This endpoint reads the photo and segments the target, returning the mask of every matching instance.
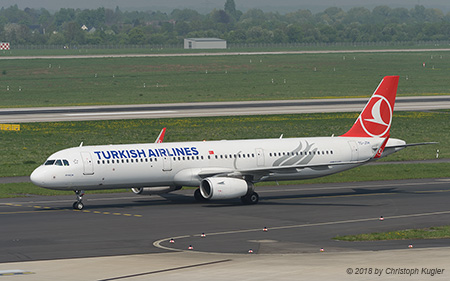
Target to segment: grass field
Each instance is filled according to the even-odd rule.
[[[0,93],[2,100],[0,107],[15,107],[71,105],[128,104],[216,101],[292,99],[337,97],[367,97],[371,95],[383,76],[396,74],[401,76],[398,95],[449,94],[448,78],[450,74],[450,52],[425,52],[420,53],[336,54],[223,56],[207,57],[112,58],[92,59],[46,59],[2,60],[0,67]]]
[[[369,241],[392,240],[405,240],[428,239],[439,239],[450,238],[450,226],[440,226],[438,227],[433,227],[421,229],[412,229],[393,231],[391,232],[375,233],[354,235],[340,236],[333,238],[334,240],[345,241]]]

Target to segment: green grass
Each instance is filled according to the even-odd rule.
[[[368,241],[391,240],[405,240],[428,239],[439,239],[450,238],[450,226],[441,226],[437,227],[433,227],[420,229],[411,229],[395,231],[379,233],[362,234],[356,235],[338,236],[333,238],[334,240],[345,241],[352,241],[350,242],[359,241]]]
[[[420,52],[416,53],[337,54],[223,56],[205,57],[116,58],[86,59],[44,59],[2,60],[0,67],[0,94],[2,98],[1,107],[53,106],[60,105],[135,104],[185,102],[290,99],[337,97],[370,97],[383,76],[397,74],[401,76],[398,92],[399,96],[406,95],[445,94],[449,93],[447,80],[450,75],[450,52]],[[428,67],[421,67],[424,61]]]
[[[0,184],[0,198],[12,198],[32,196],[44,196],[65,195],[74,195],[74,191],[63,191],[51,190],[39,187],[29,182],[22,183],[16,183]],[[120,189],[116,189],[114,190],[97,190],[89,191],[89,194],[116,193],[125,192],[131,192],[130,190]]]
[[[282,133],[285,138],[292,137],[306,137],[339,135],[344,133],[352,126],[359,113],[328,113],[322,114],[281,115],[269,116],[247,116],[188,118],[132,120],[102,121],[68,122],[26,123],[21,125],[21,131],[0,131],[0,176],[21,176],[28,175],[49,156],[53,153],[64,148],[77,146],[82,142],[87,145],[153,142],[163,126],[167,128],[165,142],[234,139],[269,138],[278,138]],[[438,145],[411,147],[383,159],[391,161],[431,159],[435,158],[436,149],[440,149],[440,158],[450,158],[450,140],[449,135],[450,129],[449,114],[444,112],[428,112],[424,113],[410,112],[396,112],[393,118],[392,137],[403,139],[410,143],[418,142],[439,141]],[[449,176],[448,169],[442,169],[442,176]]]

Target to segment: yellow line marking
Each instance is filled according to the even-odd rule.
[[[35,210],[33,211],[24,211],[8,212],[0,212],[0,215],[15,214],[35,214],[47,212],[52,212],[67,211],[65,210],[43,210],[39,211]]]
[[[91,213],[109,215],[121,216],[132,217],[142,217],[142,215],[137,215],[127,214],[117,213],[105,212],[97,211],[85,210],[71,209],[73,210],[65,209],[56,209],[46,206],[40,206],[36,205],[32,206],[33,205],[29,205],[25,207],[31,208],[38,209],[42,212],[49,212],[66,211],[70,211],[87,213]],[[27,211],[5,212],[0,212],[0,215],[13,214],[22,214],[33,213],[35,214],[39,212],[38,210],[34,210],[32,211]],[[10,206],[24,206],[22,205],[10,203],[6,203],[3,205]]]

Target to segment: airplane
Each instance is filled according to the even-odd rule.
[[[165,127],[161,132],[155,143],[85,146],[69,148],[54,153],[40,166],[35,169],[29,177],[35,185],[45,188],[59,190],[73,190],[78,198],[73,204],[74,209],[82,210],[84,190],[114,189],[131,188],[132,192],[138,195],[163,194],[178,190],[185,186],[198,187],[194,193],[195,200],[202,201],[240,198],[244,204],[257,204],[260,196],[255,192],[255,183],[266,181],[299,180],[315,178],[333,174],[357,167],[399,151],[406,147],[431,143],[406,144],[404,140],[390,138],[390,131],[399,76],[386,76],[382,80],[349,131],[340,136],[324,137],[294,138],[254,139],[163,143]]]

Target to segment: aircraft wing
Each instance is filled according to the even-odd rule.
[[[226,169],[214,168],[203,170],[198,173],[198,176],[202,178],[221,176],[230,177],[235,177],[252,176],[256,179],[260,179],[271,174],[276,173],[298,173],[302,169],[308,168],[317,169],[328,169],[333,166],[344,165],[360,165],[368,162],[373,158],[370,158],[362,161],[340,162],[335,162],[315,164],[292,165],[288,166],[280,166],[264,167],[248,169]]]

